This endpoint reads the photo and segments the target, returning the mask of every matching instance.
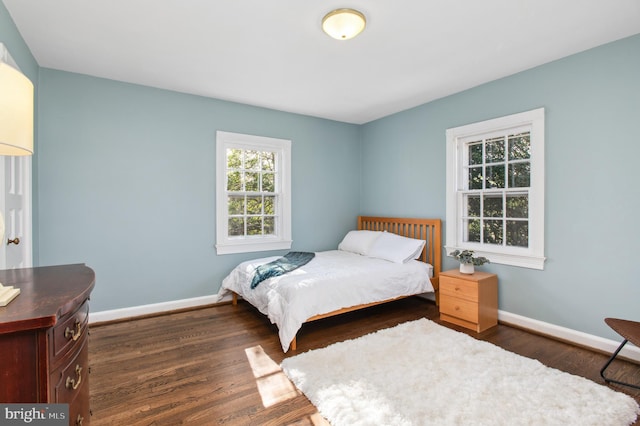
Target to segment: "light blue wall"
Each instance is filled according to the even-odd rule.
[[[219,256],[215,252],[215,132],[221,130],[288,139],[292,140],[293,249],[320,250],[334,248],[337,241],[355,222],[359,207],[359,130],[357,126],[96,78],[41,68],[39,174],[38,184],[40,207],[40,265],[85,262],[96,271],[97,279],[92,298],[92,310],[98,311],[208,295],[216,293],[224,276],[240,261],[253,257],[274,254],[268,252]]]
[[[548,258],[544,272],[492,264],[482,268],[499,274],[499,306],[502,310],[592,334],[608,337],[616,337],[602,321],[609,316],[639,320],[640,281],[638,251],[635,246],[640,240],[640,229],[637,225],[640,211],[640,192],[638,188],[640,149],[637,126],[640,122],[640,36],[634,36],[462,92],[367,124],[363,125],[361,211],[372,214],[446,217],[445,198],[445,132],[448,128],[542,107],[546,109],[546,144],[545,251]],[[457,267],[457,263],[446,258],[444,268]]]

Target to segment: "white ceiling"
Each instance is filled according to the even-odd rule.
[[[3,0],[20,32],[40,66],[346,122],[361,124],[575,53],[640,32],[640,0],[211,0]],[[346,41],[331,40],[320,28],[321,19],[327,12],[340,7],[356,8],[365,14],[368,26],[359,37]]]

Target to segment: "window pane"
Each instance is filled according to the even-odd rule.
[[[267,215],[274,215],[275,213],[275,197],[273,196],[265,196],[264,199],[264,214]]]
[[[259,153],[258,151],[250,150],[246,150],[245,153],[245,164],[244,168],[248,170],[258,170],[260,165],[259,160]]]
[[[248,217],[247,220],[248,220],[247,225],[247,235],[262,235],[262,217],[258,216],[256,217]]]
[[[524,162],[522,163],[509,164],[509,187],[514,188],[530,187],[530,162]]]
[[[480,196],[478,195],[468,195],[467,198],[467,216],[474,217],[480,217]]]
[[[246,172],[245,175],[245,191],[250,192],[258,192],[259,190],[259,173],[255,172]]]
[[[227,149],[227,168],[230,169],[237,169],[241,168],[242,156],[242,150],[238,149]]]
[[[496,138],[487,140],[485,148],[485,162],[488,163],[502,162],[505,158],[505,148],[504,137],[499,137],[501,138]]]
[[[260,196],[248,196],[247,199],[247,214],[254,215],[258,215],[262,214],[262,197]]]
[[[228,196],[228,211],[229,215],[240,215],[244,214],[244,196]]]
[[[486,188],[505,188],[505,165],[497,165],[495,166],[486,166]]]
[[[507,195],[506,202],[506,217],[511,218],[528,218],[528,195]]]
[[[275,192],[275,174],[273,173],[263,173],[262,176],[262,191],[265,192]]]
[[[244,217],[232,217],[234,218],[229,218],[228,223],[228,236],[244,236]]]
[[[479,142],[475,142],[469,145],[469,165],[475,165],[482,164],[482,144],[479,140]]]
[[[232,172],[227,172],[227,190],[230,191],[241,191],[242,189],[241,172],[234,171]]]
[[[509,246],[528,247],[528,221],[507,221],[507,240],[506,244]]]
[[[483,185],[482,167],[475,167],[469,169],[469,176],[468,189],[483,189],[482,183]]]
[[[484,217],[503,217],[503,202],[502,195],[484,195]]]
[[[485,220],[483,232],[484,232],[483,242],[488,244],[492,244],[501,245],[503,242],[503,220]]]
[[[470,220],[465,220],[466,237],[465,242],[480,242],[480,220],[472,219]]]
[[[264,192],[275,193],[275,169],[276,153],[256,150],[227,149],[227,191]],[[249,196],[241,195],[228,195],[227,202],[229,219],[228,224],[228,236],[262,235],[264,231],[270,235],[275,235],[275,208],[276,196],[270,196],[264,197],[260,195]],[[261,215],[270,215],[265,218]]]
[[[270,217],[264,217],[264,234],[267,235],[274,235],[275,233],[275,217],[274,217],[268,216]]]
[[[509,136],[509,160],[528,159],[530,158],[530,132],[523,133]]]
[[[261,155],[261,162],[262,166],[261,166],[263,171],[275,171],[275,153],[273,152],[262,152]]]

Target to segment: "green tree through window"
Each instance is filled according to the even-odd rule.
[[[233,148],[228,148],[226,152],[226,188],[228,196],[228,235],[232,237],[262,235],[275,235],[275,216],[277,199],[276,190],[276,152]]]
[[[467,242],[524,247],[528,247],[529,236],[528,231],[528,188],[531,177],[530,152],[530,131],[516,134],[507,134],[503,136],[474,140],[465,144],[468,171],[463,196],[466,206],[466,214],[462,218]]]

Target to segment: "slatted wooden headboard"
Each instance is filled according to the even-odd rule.
[[[441,269],[442,248],[441,231],[441,219],[404,218],[358,216],[358,230],[386,231],[407,237],[426,240],[426,244],[420,259],[424,262],[431,264],[433,267],[433,277],[431,280],[437,296],[439,285],[439,276]]]

